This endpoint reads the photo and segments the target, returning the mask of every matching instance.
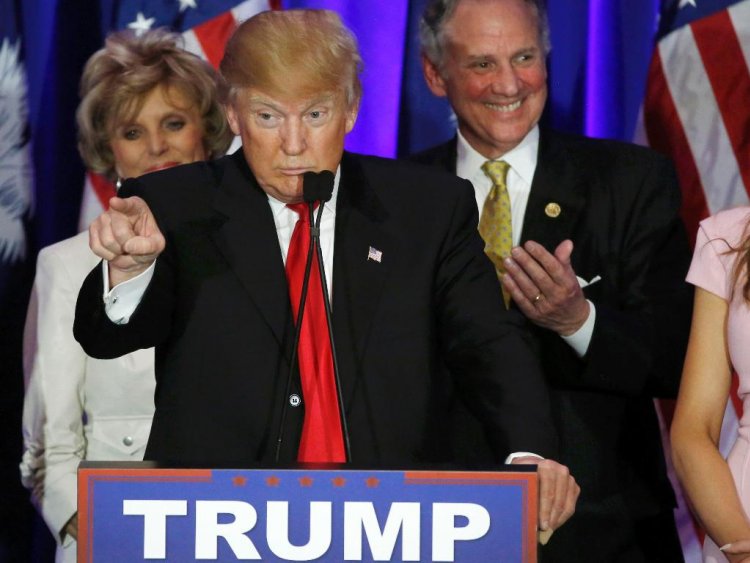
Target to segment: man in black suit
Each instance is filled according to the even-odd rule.
[[[505,293],[533,325],[545,374],[550,385],[554,419],[561,438],[561,462],[568,464],[583,489],[575,517],[550,542],[543,552],[545,562],[683,561],[673,518],[674,495],[667,477],[653,397],[675,397],[689,327],[691,292],[683,281],[691,258],[678,214],[680,196],[673,168],[663,157],[641,147],[563,134],[537,127],[547,98],[545,58],[550,46],[544,5],[537,0],[431,0],[426,7],[420,29],[425,77],[434,95],[447,96],[458,119],[458,137],[412,158],[417,161],[437,165],[473,182],[481,215],[480,230],[488,233],[484,215],[504,189],[509,200],[512,237],[505,253],[495,251],[493,234],[485,237]],[[494,190],[489,161],[505,161],[503,185]],[[499,225],[499,215],[488,215],[491,224]]]
[[[113,357],[138,348],[156,346],[156,410],[145,458],[168,462],[248,465],[260,462],[288,462],[296,460],[310,402],[295,371],[288,388],[294,330],[284,267],[297,214],[287,206],[302,202],[302,174],[327,169],[336,173],[331,201],[324,204],[320,232],[324,266],[331,276],[333,323],[341,375],[341,393],[351,441],[352,463],[407,468],[426,463],[450,463],[458,460],[445,437],[453,430],[444,414],[460,399],[482,420],[497,464],[515,452],[513,463],[538,463],[540,480],[540,526],[554,530],[572,514],[579,489],[564,466],[529,454],[554,455],[555,445],[546,386],[523,329],[521,316],[503,309],[496,278],[476,232],[476,211],[470,184],[423,166],[343,153],[344,136],[354,126],[360,97],[357,43],[335,14],[323,11],[282,11],[261,13],[242,24],[229,42],[221,66],[229,124],[244,142],[241,151],[217,161],[178,167],[124,182],[121,195],[90,228],[91,248],[106,261],[83,284],[76,311],[75,335],[90,356]]]

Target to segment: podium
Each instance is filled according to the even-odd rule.
[[[537,479],[534,466],[509,466],[499,471],[445,471],[441,470],[391,471],[325,468],[264,469],[168,469],[145,462],[112,463],[83,461],[78,472],[78,563],[161,561],[314,561],[318,562],[375,561],[536,562],[536,533]]]

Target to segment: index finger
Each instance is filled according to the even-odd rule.
[[[559,283],[565,278],[565,267],[559,259],[540,244],[533,241],[527,241],[524,245],[524,249],[535,259],[554,282]]]
[[[145,213],[150,213],[150,209],[144,200],[137,196],[132,196],[125,198],[115,197],[110,198],[109,204],[111,209],[129,217],[136,216]]]
[[[551,474],[548,469],[541,462],[537,467],[539,493],[539,529],[546,530],[552,529],[551,523],[552,510],[555,503],[556,491],[557,486],[555,476]]]
[[[510,261],[510,266],[506,265],[507,271],[512,274],[515,280],[524,288],[534,286],[544,292],[544,287],[548,289],[554,284],[554,280],[552,279],[542,263],[523,246],[513,247],[511,254]],[[514,271],[513,265],[517,266],[518,270]]]

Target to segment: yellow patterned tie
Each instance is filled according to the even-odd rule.
[[[493,185],[484,203],[479,223],[479,232],[485,242],[485,252],[494,264],[499,279],[505,271],[503,260],[510,255],[512,247],[512,219],[510,201],[506,183],[507,174],[510,167],[508,163],[501,161],[487,161],[482,166],[482,170],[492,181]],[[503,297],[506,307],[509,307],[510,297],[503,287]]]

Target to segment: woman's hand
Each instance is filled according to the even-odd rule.
[[[78,522],[77,517],[77,512],[73,514],[73,515],[65,525],[63,528],[63,536],[68,535],[77,541]]]
[[[727,557],[731,563],[750,563],[750,539],[740,540],[722,546],[720,549]]]

